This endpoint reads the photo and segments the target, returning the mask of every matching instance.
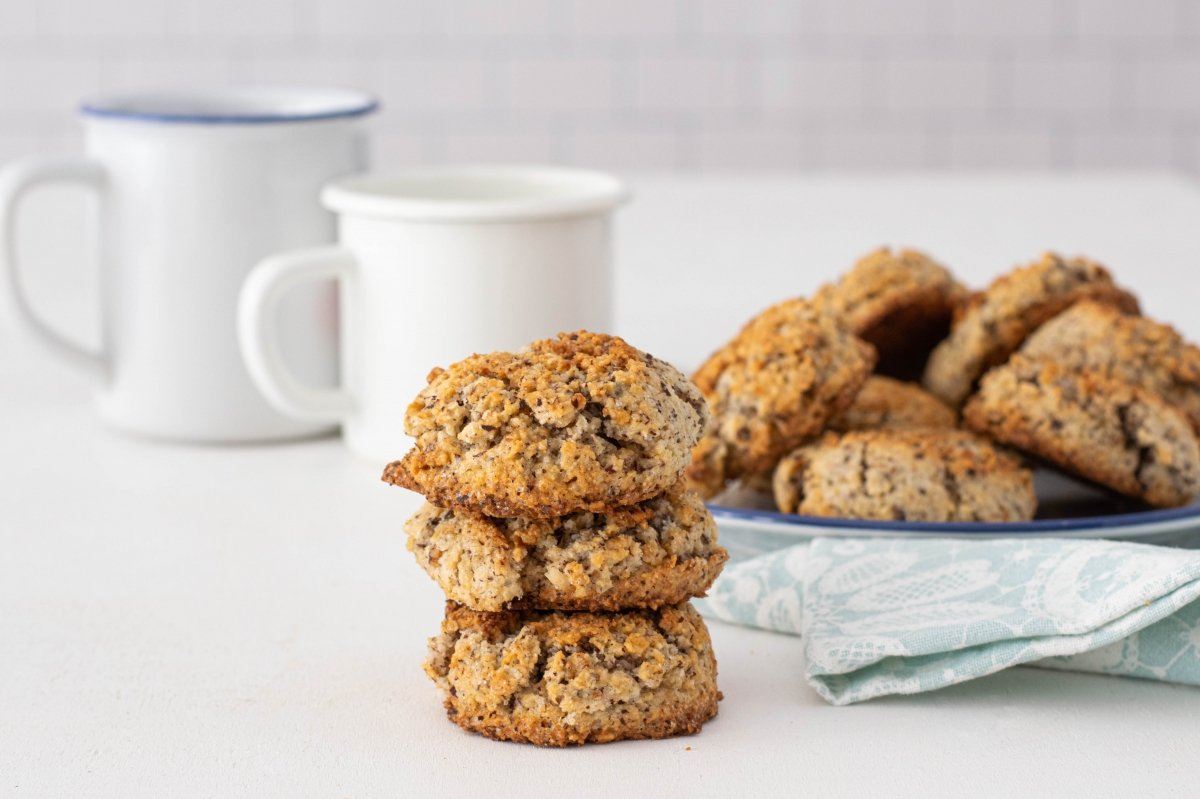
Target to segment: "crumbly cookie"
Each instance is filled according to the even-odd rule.
[[[971,428],[1058,465],[1064,469],[1152,505],[1167,507],[1184,505],[1200,493],[1200,447],[1185,416],[1151,392],[1097,372],[1077,372],[1018,354],[985,375],[977,392],[964,408],[964,421]]]
[[[999,522],[1031,520],[1037,508],[1031,472],[984,440],[966,431],[950,430],[858,431],[839,436],[830,433],[820,442],[796,450],[781,461],[774,474],[774,493],[780,511],[815,516],[881,520],[902,520],[932,522],[967,521]]]
[[[1047,322],[1029,337],[1019,352],[1029,357],[1055,361],[1066,369],[1096,371],[1152,391],[1187,415],[1194,429],[1200,433],[1200,348],[1189,343],[1171,327],[1140,316],[1127,315],[1109,305],[1087,301],[1077,304]]]
[[[877,375],[868,377],[850,406],[832,418],[827,425],[828,430],[838,432],[870,430],[900,430],[920,428],[939,429],[956,429],[958,422],[957,412],[916,384]],[[765,494],[773,494],[773,468],[767,472],[743,477],[740,484],[743,488]]]
[[[732,341],[712,355],[693,377],[709,404],[712,420],[694,454],[688,476],[695,488],[710,497],[730,479],[767,471],[782,455],[822,429],[829,418],[850,404],[875,363],[875,350],[804,299],[793,299],[773,306],[750,321]]]
[[[680,484],[666,493],[633,506],[613,508],[599,513],[585,511],[548,519],[497,518],[425,504],[407,523],[408,547],[424,570],[432,576],[450,599],[477,610],[492,611],[521,607],[567,610],[613,610],[676,604],[694,596],[703,596],[729,556],[717,543],[717,525],[699,497]]]
[[[672,487],[685,467],[708,418],[705,402],[695,387],[673,367],[611,336],[582,331],[535,342],[518,352],[475,355],[429,375],[429,384],[406,410],[405,430],[417,443],[403,459],[388,465],[382,479],[418,492],[440,507],[457,507],[493,516],[539,518],[637,503]]]
[[[954,429],[959,421],[956,411],[916,384],[874,375],[867,379],[850,406],[829,421],[828,429],[841,432],[888,429],[937,428]]]
[[[448,602],[441,633],[430,640],[426,672],[444,692],[448,717],[464,729],[497,739],[553,746],[694,734],[717,713],[716,663],[705,622],[689,604],[614,614],[570,613],[536,611],[476,612]]]
[[[835,282],[822,286],[813,297],[814,305],[838,317],[848,330],[876,347],[880,358],[875,370],[882,374],[908,378],[918,378],[932,348],[948,334],[954,309],[967,299],[968,293],[947,269],[921,252],[905,248],[896,253],[888,248],[880,248],[859,260],[852,269]]]
[[[1138,311],[1137,298],[1114,284],[1108,270],[1087,258],[1063,258],[1053,253],[1045,253],[1039,261],[1001,276],[983,293],[975,296],[957,315],[949,337],[935,348],[926,367],[923,379],[926,389],[957,408],[969,395],[980,376],[989,368],[1002,362],[1019,347],[1028,335],[1046,321],[1078,301],[1091,298],[1133,313]]]

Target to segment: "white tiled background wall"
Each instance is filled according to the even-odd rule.
[[[329,83],[364,87],[380,95],[385,109],[375,122],[376,163],[385,168],[420,162],[502,160],[571,162],[619,169],[1062,168],[1149,166],[1200,171],[1200,3],[1193,0],[173,0],[0,0],[0,156],[78,148],[73,109],[79,96],[102,89],[239,82]]]

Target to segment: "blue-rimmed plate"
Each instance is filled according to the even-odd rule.
[[[1047,469],[1034,472],[1039,501],[1039,517],[1033,521],[1005,523],[942,523],[899,521],[868,521],[815,517],[778,513],[769,497],[751,491],[731,490],[709,504],[719,528],[721,541],[735,559],[748,557],[818,536],[863,537],[1029,537],[1108,538],[1178,546],[1200,547],[1200,499],[1183,508],[1149,510]]]

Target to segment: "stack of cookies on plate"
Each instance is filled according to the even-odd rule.
[[[1107,269],[1085,258],[1064,258],[1048,252],[1038,261],[1000,277],[961,310],[948,338],[933,351],[925,371],[925,385],[949,403],[961,406],[965,426],[1116,493],[1158,508],[1186,505],[1200,494],[1200,353],[1173,329],[1142,315],[1136,297],[1114,283]]]
[[[417,440],[412,451],[384,471],[385,481],[417,491],[429,500],[406,524],[410,551],[448,597],[441,635],[431,639],[426,671],[444,692],[448,717],[465,729],[494,738],[554,746],[694,733],[717,712],[716,664],[706,626],[687,600],[704,594],[726,561],[712,518],[699,497],[683,484],[682,473],[708,419],[704,398],[679,371],[614,337],[581,331],[534,343],[520,351],[475,355],[429,375],[428,384],[406,411],[406,431]]]
[[[763,311],[703,364],[693,378],[709,402],[712,421],[696,449],[688,475],[694,487],[711,498],[733,483],[772,494],[779,509],[787,513],[860,519],[942,521],[1017,521],[1032,518],[1036,503],[1031,473],[1015,458],[997,449],[985,438],[957,429],[957,412],[916,384],[898,379],[918,374],[930,349],[947,333],[955,307],[967,294],[945,269],[918,252],[880,250],[869,255],[838,282],[822,287],[813,297],[788,300]]]
[[[815,516],[922,522],[999,522],[1031,520],[1038,507],[1033,478],[1020,453],[1152,506],[1184,505],[1200,494],[1200,352],[1170,328],[1141,316],[1136,297],[1115,284],[1107,269],[1085,258],[1063,258],[1051,253],[994,281],[986,290],[971,294],[942,266],[920,252],[882,249],[867,255],[837,281],[822,286],[812,297],[788,300],[764,311],[707,360],[694,377],[710,405],[711,419],[687,473],[693,485],[709,498],[733,486],[770,493],[780,511]]]

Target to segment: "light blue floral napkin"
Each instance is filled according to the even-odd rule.
[[[1019,664],[1129,676],[1200,685],[1200,552],[1120,542],[1045,539],[978,541],[943,539],[816,539],[810,544],[801,544],[730,565],[697,608],[711,618],[804,636],[807,680],[822,697],[838,706],[887,695],[918,693],[973,679]]]

